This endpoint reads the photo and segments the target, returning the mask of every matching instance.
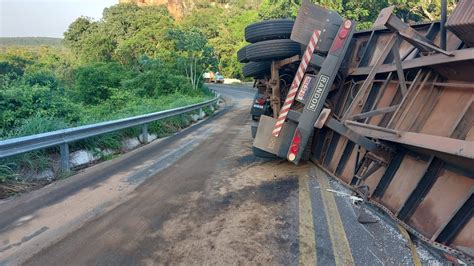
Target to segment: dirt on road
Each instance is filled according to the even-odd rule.
[[[180,201],[188,202],[187,206],[180,210],[164,223],[162,232],[159,233],[169,245],[166,249],[155,252],[156,257],[150,263],[158,261],[167,263],[198,264],[216,264],[220,265],[243,264],[296,264],[298,247],[297,232],[297,198],[298,174],[304,174],[304,169],[289,169],[280,163],[264,163],[265,166],[273,169],[271,173],[263,174],[260,164],[241,168],[230,182],[220,182],[216,180],[216,184],[209,187],[209,194],[196,193],[183,197]]]

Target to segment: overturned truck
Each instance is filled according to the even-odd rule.
[[[252,128],[254,138],[253,151],[258,156],[285,158],[298,165],[302,160],[311,160],[385,212],[414,235],[433,247],[473,264],[474,248],[474,36],[474,1],[461,0],[447,21],[444,15],[441,21],[408,25],[393,14],[393,6],[383,9],[371,30],[355,31],[356,22],[344,19],[334,12],[303,1],[296,20],[269,20],[249,25],[246,30],[246,39],[250,44],[238,52],[239,61],[246,63],[243,69],[244,75],[254,78],[257,91],[252,107],[252,119],[256,121]]]

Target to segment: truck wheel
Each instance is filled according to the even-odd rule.
[[[245,38],[247,42],[254,43],[266,40],[283,39],[289,39],[293,28],[294,22],[293,20],[285,19],[278,19],[276,20],[270,20],[258,22],[250,25],[245,28]]]
[[[240,63],[246,63],[250,61],[247,58],[246,54],[246,50],[247,46],[244,47],[239,50],[238,50],[237,54],[237,58]]]
[[[246,56],[249,61],[260,61],[277,60],[287,58],[301,53],[301,45],[298,43],[291,40],[285,39],[275,40],[264,41],[256,43],[249,45],[246,49]]]
[[[250,62],[244,65],[242,70],[245,77],[252,77],[256,79],[264,77],[266,75],[270,74],[271,68],[271,63],[269,62]]]
[[[253,146],[252,147],[253,154],[257,157],[266,158],[278,158],[277,156],[273,154],[260,149]]]

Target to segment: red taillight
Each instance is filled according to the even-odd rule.
[[[294,144],[298,144],[298,146],[301,142],[301,134],[299,130],[297,129],[295,132],[292,142]]]
[[[341,39],[345,39],[347,37],[349,30],[348,30],[344,28],[345,29],[342,29],[339,33],[339,38]]]
[[[293,145],[292,147],[291,145],[290,152],[296,154],[297,154],[299,150],[299,147],[297,145]]]
[[[352,23],[350,20],[346,20],[343,25],[343,27],[339,33],[339,37],[340,39],[344,39],[346,38],[348,34],[350,29],[351,29]]]
[[[348,36],[349,34],[353,23],[349,20],[346,20],[343,24],[343,25],[340,29],[338,36],[339,37],[335,39],[331,47],[330,52],[335,52],[342,47],[345,40]]]
[[[293,162],[296,158],[300,148],[301,138],[301,132],[297,129],[296,129],[290,148],[288,155],[288,159]]]
[[[255,100],[255,104],[256,103],[260,105],[264,105],[265,101],[265,99],[261,98],[259,98]]]

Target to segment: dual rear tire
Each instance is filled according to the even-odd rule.
[[[255,23],[248,26],[245,30],[245,35],[246,41],[252,43],[238,50],[237,55],[238,61],[246,64],[243,68],[243,73],[245,77],[261,78],[266,75],[270,74],[271,61],[287,58],[301,53],[301,46],[300,44],[289,39],[294,24],[294,20],[282,19],[276,20],[269,20]]]
[[[294,20],[280,19],[278,20],[271,20],[259,22],[249,25],[245,30],[245,38],[250,44],[240,49],[237,53],[238,62],[245,63],[242,70],[245,77],[252,77],[256,79],[262,79],[269,75],[271,71],[271,62],[274,60],[279,60],[291,57],[300,54],[302,49],[300,44],[289,39],[290,38],[294,22]],[[265,158],[279,158],[275,155],[252,146],[252,151],[255,156]],[[255,124],[251,129],[252,137],[255,138],[257,127]],[[259,120],[252,115],[252,120]]]

